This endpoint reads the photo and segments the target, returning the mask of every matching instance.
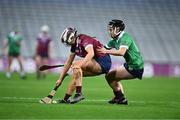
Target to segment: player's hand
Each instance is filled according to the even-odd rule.
[[[63,80],[59,79],[56,81],[56,86],[57,86],[61,85],[62,81]]]
[[[77,65],[78,64],[72,64],[71,67],[73,69],[78,69],[82,67],[83,66],[83,62],[81,62]]]
[[[105,53],[103,54],[107,53],[107,50],[103,47],[98,47],[97,52],[100,53]]]

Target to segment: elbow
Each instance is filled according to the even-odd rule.
[[[119,56],[124,56],[124,53],[119,53]]]
[[[124,56],[126,52],[127,51],[121,50],[118,52],[119,57],[120,56]]]
[[[95,53],[93,52],[89,52],[86,56],[91,59],[95,56]]]
[[[92,58],[96,55],[93,53],[88,54],[86,57],[87,57],[87,61],[88,60],[94,59]]]
[[[90,54],[90,58],[92,59],[95,55],[94,52]]]
[[[91,54],[92,58],[95,56],[94,52]]]

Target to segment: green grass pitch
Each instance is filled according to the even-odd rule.
[[[51,104],[47,105],[38,103],[39,99],[48,95],[48,94],[54,86],[55,82],[59,75],[50,74],[44,79],[37,80],[34,74],[28,74],[27,79],[22,81],[17,74],[14,74],[11,80],[8,80],[3,73],[0,73],[0,119],[180,119],[180,78],[157,77],[151,78],[145,78],[142,80],[135,80],[123,81],[124,89],[129,102],[129,106],[121,105],[111,105],[107,103],[107,100],[111,99],[113,95],[112,91],[106,82],[104,76],[92,77],[84,78],[83,83],[83,92],[86,99],[77,104],[69,105],[71,104]],[[62,98],[64,96],[70,77],[67,77],[58,91],[54,99]]]

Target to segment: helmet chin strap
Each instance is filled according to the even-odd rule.
[[[114,32],[114,33],[116,36],[120,34],[122,31],[117,32],[117,27],[115,27]]]

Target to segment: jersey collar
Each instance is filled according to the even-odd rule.
[[[123,37],[121,36],[123,36],[125,32],[123,31],[122,30],[117,39],[111,39],[117,41],[121,38]]]
[[[118,39],[119,39],[123,36],[125,32],[123,31],[119,34]]]

